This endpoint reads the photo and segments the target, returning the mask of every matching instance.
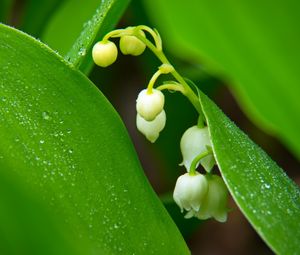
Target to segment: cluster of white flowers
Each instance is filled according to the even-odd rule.
[[[156,89],[150,88],[141,91],[138,96],[136,106],[137,113],[136,122],[138,130],[152,143],[156,141],[159,136],[159,134],[165,126],[166,120],[166,115],[163,109],[164,105],[164,96],[162,92]],[[95,44],[92,51],[92,56],[95,64],[102,67],[106,67],[112,64],[117,60],[118,50],[114,42],[104,39],[103,40]],[[134,27],[127,27],[120,36],[119,48],[124,55],[130,55],[137,56],[143,53],[146,47],[144,43],[134,35],[129,35],[134,33]],[[162,65],[161,73],[167,73],[173,70],[171,65]],[[138,33],[140,37],[145,37],[145,33],[139,29]]]
[[[173,197],[175,201],[181,209],[182,213],[184,208],[187,212],[185,218],[197,217],[199,219],[205,220],[210,218],[214,218],[220,222],[225,222],[227,219],[227,214],[228,210],[227,206],[228,194],[227,189],[221,177],[217,175],[209,175],[211,174],[203,175],[197,172],[196,171],[195,175],[191,175],[187,173],[179,177],[174,190]]]
[[[187,171],[187,173],[179,177],[176,183],[173,195],[175,201],[183,212],[183,209],[187,211],[186,218],[196,217],[203,220],[210,218],[214,218],[220,222],[225,222],[227,218],[227,213],[228,209],[227,206],[228,194],[227,189],[221,177],[217,175],[212,175],[210,172],[215,164],[215,160],[212,153],[206,153],[212,146],[210,140],[208,128],[204,127],[193,126],[186,130],[181,139],[180,145],[183,159],[182,165],[184,165]],[[208,173],[205,175],[201,174],[193,169],[197,167],[200,163]],[[205,155],[204,157],[197,159],[197,155]],[[196,160],[196,165],[193,167],[194,160]]]
[[[227,189],[221,177],[217,175],[212,175],[210,172],[215,164],[215,160],[212,153],[208,153],[212,146],[210,141],[209,132],[207,127],[199,127],[195,125],[186,130],[183,135],[180,142],[180,146],[183,158],[181,165],[185,166],[187,173],[179,177],[176,183],[173,195],[175,201],[182,211],[187,210],[186,218],[196,217],[202,219],[214,218],[220,222],[226,221],[228,208],[227,207],[228,194]],[[145,135],[148,140],[155,142],[159,135],[159,132],[164,128],[166,120],[166,115],[163,109],[164,105],[164,97],[161,91],[155,89],[150,93],[146,90],[141,91],[137,99],[136,110],[137,108],[137,127],[139,131]],[[197,167],[200,163],[208,173],[203,175],[191,168]],[[206,155],[201,158],[192,166],[197,156]]]
[[[151,34],[156,44],[148,48],[156,50],[156,55],[160,55],[163,63],[152,77],[146,89],[143,89],[139,94],[136,101],[136,120],[137,128],[149,141],[153,143],[158,139],[160,132],[164,129],[166,122],[166,114],[164,110],[165,99],[161,90],[166,89],[173,89],[180,92],[189,98],[191,102],[197,101],[197,97],[191,98],[193,92],[182,77],[178,79],[180,76],[162,53],[161,39],[157,31],[145,26],[140,26],[112,31],[105,36],[102,41],[95,44],[92,53],[93,59],[96,64],[102,67],[106,67],[112,64],[117,60],[118,50],[114,43],[108,40],[109,37],[120,37],[119,48],[124,55],[130,55],[137,56],[143,53],[147,45],[152,44],[147,40],[143,29]],[[191,127],[186,130],[183,135],[180,142],[180,147],[183,158],[181,165],[185,167],[187,172],[178,178],[175,187],[173,195],[174,200],[178,205],[182,211],[187,210],[185,218],[196,217],[200,219],[204,219],[213,218],[220,222],[226,221],[228,209],[227,207],[228,193],[226,186],[222,178],[217,175],[210,174],[216,162],[212,150],[212,146],[208,127],[204,125],[203,121],[199,121],[199,124]],[[155,82],[160,74],[171,74],[180,82],[172,82],[162,85],[157,88],[153,88]],[[207,173],[201,174],[195,170],[200,164]],[[195,106],[201,117],[201,109]]]

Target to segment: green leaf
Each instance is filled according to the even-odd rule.
[[[275,135],[279,136],[284,143],[300,158],[300,121],[298,117],[300,110],[300,102],[299,98],[300,90],[299,82],[300,78],[299,66],[300,52],[300,37],[299,22],[300,2],[292,0],[282,1],[221,1],[217,4],[213,1],[191,1],[187,4],[181,1],[159,1],[145,0],[151,17],[155,21],[155,25],[163,34],[175,54],[192,54],[193,58],[198,57],[201,61],[205,61],[206,65],[211,71],[227,77],[237,93],[236,97],[250,116],[256,123]]]
[[[67,0],[42,0],[44,1],[36,0],[26,0],[25,5],[23,17],[21,17],[21,27],[20,25],[21,30],[26,32],[33,36],[38,37],[42,34],[43,30],[47,24],[49,19],[50,19],[57,9],[59,9],[60,5],[64,3]]]
[[[63,220],[56,219],[51,212],[47,210],[47,201],[42,201],[38,197],[37,193],[29,190],[24,183],[16,176],[11,178],[9,169],[3,169],[0,172],[0,203],[1,207],[0,214],[0,247],[1,254],[11,255],[28,254],[32,255],[49,254],[84,254],[84,246],[83,242],[77,242],[66,237],[67,232]]]
[[[13,182],[21,181],[28,191],[36,195],[39,202],[47,205],[46,209],[51,215],[52,221],[59,226],[63,221],[63,237],[84,248],[80,254],[94,254],[100,252],[104,254],[144,254],[150,251],[156,254],[189,254],[188,250],[178,230],[152,189],[143,173],[135,151],[124,126],[120,118],[108,101],[82,73],[76,70],[57,54],[41,43],[15,29],[0,25],[0,141],[0,172],[6,173]],[[43,238],[35,228],[26,228],[40,245]],[[26,214],[21,210],[15,212],[16,221],[22,222],[27,220]],[[13,237],[23,232],[18,227],[10,228],[4,225],[7,231],[11,229]],[[7,245],[5,249],[14,249],[9,246],[11,240],[1,240]],[[33,250],[23,251],[28,254],[32,254]],[[51,242],[51,247],[60,244]],[[48,224],[43,225],[47,232]],[[6,206],[5,202],[1,207]]]
[[[232,123],[212,101],[202,93],[200,93],[200,101],[202,105],[204,113],[207,119],[213,147],[214,154],[218,165],[224,179],[234,199],[241,210],[255,229],[259,234],[273,250],[277,254],[300,254],[300,249],[299,243],[300,229],[300,191],[298,186],[289,179],[282,169],[275,164],[265,152],[254,143],[238,128]]]
[[[129,2],[129,0],[106,0],[101,2],[99,6],[99,0],[89,0],[84,2],[80,1],[68,1],[63,5],[50,22],[42,38],[48,44],[54,49],[58,51],[61,55],[65,55],[66,59],[75,66],[80,68],[84,73],[89,73],[93,64],[90,52],[94,42],[102,37],[106,33],[112,29],[116,25]]]

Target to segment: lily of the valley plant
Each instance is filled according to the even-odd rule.
[[[199,115],[197,124],[186,130],[181,138],[180,145],[183,160],[181,164],[188,171],[177,179],[173,195],[174,200],[178,205],[182,211],[187,211],[185,218],[196,217],[200,219],[206,219],[213,218],[220,222],[225,222],[227,218],[228,206],[227,208],[228,193],[227,189],[221,177],[211,172],[216,162],[211,148],[210,136],[197,94],[171,64],[163,52],[161,38],[158,32],[144,25],[139,26],[114,30],[105,35],[101,42],[95,43],[92,54],[94,62],[99,66],[106,67],[112,64],[116,61],[118,53],[117,45],[108,39],[119,37],[120,39],[119,48],[123,54],[137,56],[143,53],[146,47],[150,49],[162,63],[149,81],[147,88],[143,89],[139,94],[136,101],[136,111],[137,109],[136,124],[138,129],[150,142],[154,143],[158,138],[160,133],[164,128],[166,121],[166,113],[164,110],[164,103],[165,103],[163,91],[167,90],[179,92],[189,100]],[[165,82],[154,88],[157,78],[164,74],[171,74],[175,80]],[[196,170],[200,164],[204,169],[205,174],[201,174]],[[151,36],[152,40],[147,39],[146,34]]]

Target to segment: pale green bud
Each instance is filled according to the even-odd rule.
[[[208,128],[207,127],[201,128],[200,129],[198,126],[194,126],[186,130],[182,137],[180,142],[180,146],[183,158],[183,162],[180,164],[185,166],[188,172],[190,169],[191,164],[195,157],[204,152],[207,151],[207,147],[211,147],[211,143],[209,135]],[[209,172],[211,170],[215,163],[214,157],[213,155],[209,155],[200,160],[200,164],[204,167],[205,170]],[[199,164],[198,162],[197,167]]]
[[[204,197],[202,205],[199,211],[191,211],[184,217],[189,218],[194,216],[202,220],[213,218],[220,222],[224,222],[227,220],[228,206],[227,208],[228,198],[228,191],[226,186],[224,182],[220,176],[214,175],[210,176],[206,176],[208,184],[208,190],[206,196]]]
[[[113,42],[109,41],[100,41],[95,44],[92,50],[92,54],[93,60],[95,64],[102,67],[106,67],[112,64],[116,61],[118,53],[117,47],[116,46]]]
[[[137,115],[136,120],[137,128],[141,133],[145,135],[148,140],[153,143],[156,141],[159,136],[159,134],[163,129],[165,127],[166,119],[166,115],[164,109],[155,119],[151,121],[147,121],[142,117],[138,114]]]
[[[145,89],[140,92],[136,101],[136,109],[139,115],[145,119],[145,120],[150,121],[154,120],[158,114],[162,112],[164,105],[164,96],[162,92],[156,89],[152,89],[152,90],[151,94],[150,92],[149,94],[147,89]]]
[[[188,173],[180,176],[177,180],[174,191],[173,196],[174,200],[180,208],[183,213],[183,209],[189,211],[191,210],[197,212],[201,208],[203,200],[206,194],[208,189],[208,185],[205,176],[197,172],[196,171],[195,175],[191,175]]]
[[[159,71],[160,69],[161,73],[166,74],[170,73],[174,71],[174,67],[170,64],[162,64],[159,68]]]
[[[140,40],[135,36],[127,35],[121,36],[119,45],[121,52],[125,55],[131,55],[136,56],[141,55],[144,51],[146,47],[146,45]],[[145,37],[145,33],[144,32],[140,30],[139,33],[141,36]]]

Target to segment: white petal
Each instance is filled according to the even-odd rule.
[[[180,208],[183,208],[188,211],[191,210],[198,211],[201,205],[203,199],[207,192],[207,182],[206,177],[198,173],[195,174],[197,175],[191,175],[187,173],[178,178],[175,187],[173,195],[174,200],[178,204]]]
[[[148,140],[153,143],[156,141],[159,136],[159,134],[163,129],[165,127],[166,119],[166,115],[164,110],[152,121],[147,121],[142,117],[138,114],[137,115],[136,120],[137,128],[141,133],[145,135]]]
[[[183,158],[183,162],[182,163],[189,172],[191,164],[195,157],[204,152],[207,151],[207,146],[211,147],[211,143],[210,141],[208,129],[207,127],[203,128],[200,128],[196,126],[194,126],[186,130],[181,139],[180,146]],[[200,162],[205,169],[206,171],[210,171],[214,165],[215,163],[213,155],[209,155],[201,160]]]

